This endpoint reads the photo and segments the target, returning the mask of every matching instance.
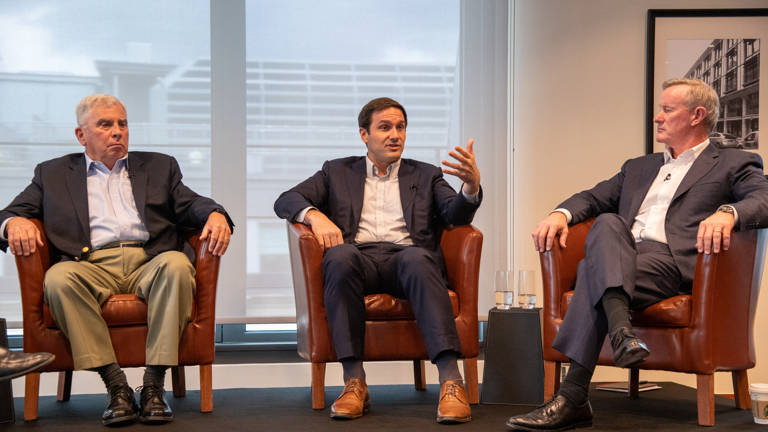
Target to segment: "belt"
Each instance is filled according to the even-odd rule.
[[[100,250],[114,248],[135,247],[140,248],[144,246],[144,243],[140,241],[114,241],[116,242],[111,242],[101,246],[95,250]]]

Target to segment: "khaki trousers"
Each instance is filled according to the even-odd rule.
[[[146,365],[177,365],[180,336],[191,314],[195,288],[195,270],[187,257],[179,251],[168,251],[149,259],[141,247],[117,247],[93,251],[86,261],[66,261],[55,264],[46,273],[44,283],[44,297],[58,326],[69,340],[72,351],[75,369],[89,369],[117,362],[107,326],[101,315],[101,305],[113,294],[134,293],[147,302],[148,334],[146,344]]]

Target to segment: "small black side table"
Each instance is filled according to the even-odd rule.
[[[540,405],[544,398],[544,373],[543,369],[540,308],[530,309],[514,308],[507,310],[494,309],[489,310],[485,339],[485,356],[481,396],[480,402],[486,404]]]
[[[7,380],[0,382],[0,424],[15,422],[15,413],[11,380]],[[0,347],[8,348],[6,320],[4,318],[0,318]]]

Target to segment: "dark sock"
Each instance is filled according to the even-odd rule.
[[[439,382],[441,384],[448,380],[457,380],[461,381],[462,377],[459,371],[458,364],[458,355],[455,351],[447,350],[442,352],[436,357],[434,362],[437,367],[439,375]]]
[[[115,363],[106,365],[91,369],[97,371],[108,389],[115,387],[120,387],[128,385],[126,376],[120,367]]]
[[[593,371],[586,368],[573,360],[570,360],[570,365],[569,370],[562,384],[558,393],[574,404],[581,405],[587,402],[589,391],[589,385],[592,377]]]
[[[358,378],[365,381],[365,373],[362,360],[353,357],[349,357],[340,360],[343,370],[343,378],[345,383],[352,378]]]
[[[164,382],[166,371],[169,366],[159,365],[149,365],[145,368],[145,372],[143,378],[143,387],[151,386],[164,387]]]
[[[618,328],[623,327],[631,328],[629,317],[629,305],[630,299],[628,295],[620,288],[610,288],[605,291],[601,299],[602,306],[605,313],[608,325],[608,334],[613,334]]]

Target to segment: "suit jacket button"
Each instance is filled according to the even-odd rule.
[[[80,258],[78,257],[74,257],[74,260],[77,262],[81,261],[80,260]]]
[[[83,253],[87,253],[89,251],[89,247],[85,246],[81,249]]]

